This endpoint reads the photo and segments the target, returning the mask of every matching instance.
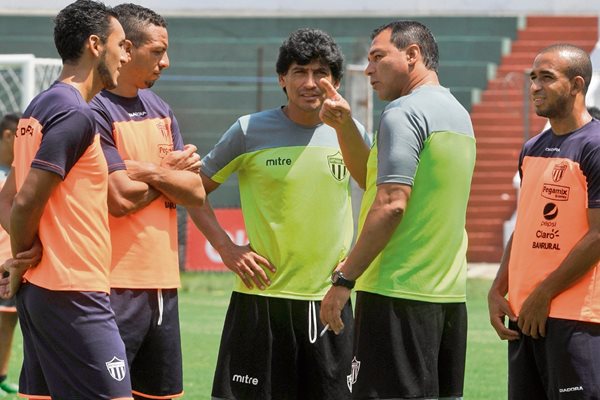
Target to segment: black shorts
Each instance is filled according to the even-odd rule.
[[[353,399],[425,399],[443,397],[461,397],[463,393],[467,333],[467,315],[465,303],[433,303],[395,298],[364,292],[357,292],[355,342],[355,372],[353,382]]]
[[[24,358],[19,384],[20,396],[29,398],[76,399],[99,400],[97,399],[131,399],[131,385],[124,345],[122,341],[110,306],[108,294],[99,292],[53,291],[42,288],[26,282],[21,287],[17,294],[18,311],[23,337]]]
[[[349,400],[351,396],[348,381],[351,371],[353,327],[352,309],[349,301],[341,313],[345,328],[342,334],[336,335],[329,330],[322,338],[319,334],[323,328],[319,320],[320,302],[284,299],[233,292],[225,321],[213,385],[212,399],[243,400]]]
[[[600,324],[569,320],[548,318],[546,325],[546,337],[538,339],[534,339],[529,336],[521,335],[520,340],[510,341],[508,346],[509,358],[509,398],[513,400],[535,400],[600,399]],[[508,325],[511,329],[518,330],[517,324],[512,322]]]
[[[114,310],[118,327],[126,347],[130,367],[133,392],[136,396],[151,398],[167,398],[178,397],[183,394],[182,361],[177,289],[112,289],[110,297],[111,305]]]

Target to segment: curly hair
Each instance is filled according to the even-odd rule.
[[[61,58],[64,63],[72,63],[77,61],[82,55],[85,42],[91,35],[97,35],[104,44],[110,32],[110,27],[111,17],[115,18],[118,16],[108,7],[100,2],[89,0],[78,0],[63,8],[54,19],[54,40],[56,48]]]
[[[276,72],[280,75],[285,75],[294,61],[299,65],[305,65],[315,60],[329,66],[333,78],[335,82],[339,82],[342,78],[344,57],[339,47],[327,32],[317,29],[307,28],[303,28],[292,32],[288,38],[284,41],[279,50],[279,55],[276,64]]]

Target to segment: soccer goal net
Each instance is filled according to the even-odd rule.
[[[38,58],[31,54],[0,54],[0,114],[3,115],[10,112],[22,112],[26,107],[35,95],[49,87],[52,83],[59,75],[62,67],[62,63],[60,59]]]

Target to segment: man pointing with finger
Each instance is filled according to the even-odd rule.
[[[457,399],[462,397],[466,346],[466,248],[465,215],[475,157],[475,143],[468,113],[445,87],[440,86],[437,73],[438,61],[437,44],[428,28],[415,21],[396,21],[374,30],[365,71],[379,97],[390,102],[383,111],[377,136],[366,163],[366,189],[362,204],[358,239],[347,259],[337,266],[337,278],[352,282],[357,279],[356,322],[352,382],[354,399]],[[350,296],[351,288],[336,284],[332,278],[333,285],[321,303],[321,320],[337,333],[347,324],[340,318],[340,309]],[[348,124],[348,104],[338,96],[331,96],[321,109],[325,121],[338,129]],[[357,156],[350,140],[357,141],[355,136],[340,135],[345,162]]]
[[[340,400],[351,398],[347,378],[351,373],[352,313],[349,301],[343,305],[342,318],[350,327],[342,335],[317,336],[323,327],[318,324],[319,301],[327,289],[332,271],[346,255],[353,237],[349,180],[351,167],[343,161],[335,131],[320,120],[319,113],[326,95],[318,85],[321,78],[338,88],[342,77],[343,59],[338,47],[328,34],[314,29],[301,29],[292,33],[280,48],[277,70],[280,85],[287,97],[286,106],[242,117],[227,131],[216,146],[202,161],[202,177],[207,192],[214,190],[234,172],[238,172],[243,215],[250,243],[246,246],[236,246],[218,224],[209,208],[189,209],[191,216],[227,265],[238,277],[225,321],[212,392],[212,399],[259,399],[263,400],[300,399]],[[352,120],[347,124],[348,134],[364,135],[364,129]]]

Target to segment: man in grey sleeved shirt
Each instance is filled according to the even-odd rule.
[[[440,86],[437,74],[438,56],[437,45],[429,29],[415,21],[397,21],[376,29],[373,34],[366,73],[381,99],[391,101],[383,113],[378,134],[366,165],[366,190],[362,205],[360,234],[347,259],[338,265],[337,271],[348,280],[356,280],[357,300],[352,385],[354,399],[378,398],[457,399],[462,397],[466,347],[466,248],[465,216],[475,158],[475,141],[469,115],[447,89]],[[351,290],[334,285],[322,301],[321,320],[337,333],[344,327],[339,315],[340,306],[349,298]],[[330,92],[331,112],[335,113],[342,101]]]

